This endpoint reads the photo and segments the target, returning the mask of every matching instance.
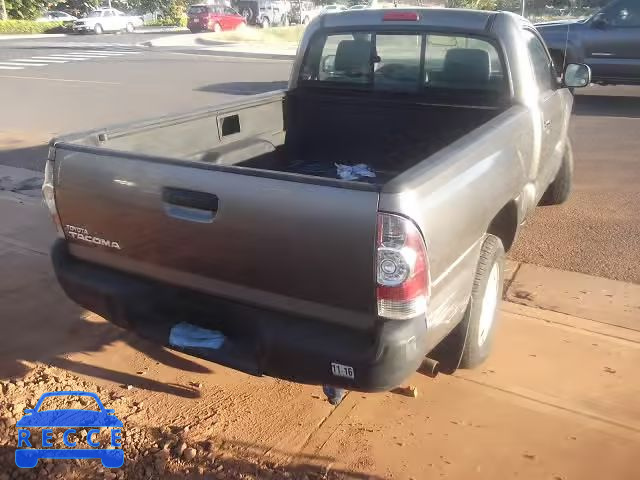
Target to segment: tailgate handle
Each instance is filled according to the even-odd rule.
[[[171,187],[163,187],[162,197],[165,211],[169,216],[177,219],[201,223],[211,223],[213,220],[218,210],[219,201],[217,196],[209,193],[189,190]]]

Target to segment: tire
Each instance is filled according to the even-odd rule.
[[[133,24],[128,22],[125,28],[125,29],[127,33],[133,33],[135,30],[135,28]]]
[[[101,35],[104,31],[102,26],[100,25],[102,24],[96,24],[94,27],[94,33],[97,35]]]
[[[270,21],[267,17],[263,17],[261,21],[261,24],[262,28],[266,28],[265,29],[270,27]]]
[[[213,28],[213,32],[218,33],[222,32],[222,28],[220,24],[219,23],[215,23]]]
[[[459,364],[459,368],[474,368],[484,362],[489,355],[491,350],[499,306],[503,291],[505,250],[501,240],[493,235],[487,235],[481,249],[480,256],[473,284],[470,302],[462,322],[467,325],[465,339]]]
[[[198,33],[200,30],[199,29],[191,28],[189,29],[191,33]]]
[[[433,351],[429,353],[428,357],[439,362],[440,372],[446,374],[452,374],[459,368],[472,368],[483,362],[489,355],[492,343],[498,304],[502,296],[503,270],[505,253],[502,241],[494,235],[487,235],[483,243],[472,287],[471,296],[463,317],[459,323],[440,343]],[[497,268],[491,281],[496,288],[494,305],[483,302],[494,267]],[[480,325],[485,307],[491,309],[485,311],[485,315],[490,315],[485,320],[484,330],[482,334],[483,340],[479,341],[482,329]]]
[[[571,142],[567,141],[560,168],[554,180],[548,187],[541,199],[539,205],[546,206],[558,205],[563,203],[568,200],[572,189],[574,167],[574,163]]]

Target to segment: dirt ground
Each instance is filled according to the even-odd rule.
[[[640,332],[614,326],[505,302],[494,356],[479,369],[431,379],[418,373],[408,382],[417,388],[417,398],[400,391],[377,394],[350,393],[338,407],[329,406],[318,387],[303,386],[267,378],[254,378],[222,367],[152,347],[116,330],[114,342],[94,351],[80,352],[53,360],[56,367],[34,362],[22,363],[24,374],[2,383],[3,396],[0,405],[0,478],[102,478],[351,479],[412,478],[581,480],[611,478],[622,480],[640,478],[640,468],[635,460],[640,447],[640,383],[636,372],[640,359]],[[123,423],[124,468],[111,471],[101,468],[98,461],[41,461],[35,470],[17,470],[13,462],[16,437],[15,421],[21,417],[21,409],[32,407],[40,394],[52,390],[84,390],[97,392],[107,408],[113,408]],[[90,314],[84,321],[108,331],[115,328]],[[99,369],[107,367],[115,375],[110,377]],[[69,370],[82,371],[81,375],[70,375]]]
[[[6,273],[0,277],[0,382],[0,479],[118,479],[193,478],[253,479],[412,479],[638,480],[640,471],[636,458],[640,448],[640,379],[640,286],[529,265],[510,264],[494,352],[483,367],[433,379],[417,373],[406,383],[417,388],[417,398],[400,391],[375,394],[350,393],[337,408],[325,401],[320,388],[242,374],[211,363],[160,348],[81,310],[62,294],[52,273],[47,251],[55,232],[40,202],[22,195],[5,197],[0,206],[0,263]],[[15,423],[43,392],[79,389],[94,392],[123,422],[124,467],[112,470],[101,468],[99,461],[41,461],[35,469],[19,470],[14,463],[17,434]]]

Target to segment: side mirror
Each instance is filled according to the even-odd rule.
[[[601,29],[605,29],[608,27],[609,23],[604,13],[599,13],[593,18],[592,23],[592,27],[594,28]]]
[[[573,88],[579,88],[588,86],[591,82],[591,70],[589,66],[584,64],[579,64],[571,63],[566,65],[563,78],[563,82],[566,87]]]

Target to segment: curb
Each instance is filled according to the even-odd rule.
[[[286,54],[260,52],[240,51],[217,50],[211,49],[198,49],[195,54],[193,50],[173,50],[172,53],[176,53],[198,55],[220,57],[238,58],[257,59],[280,60],[292,61],[295,57],[295,54],[290,55]]]
[[[550,268],[526,263],[508,262],[505,274],[505,284],[503,300],[510,303],[563,314],[628,330],[640,332],[640,285],[581,273]]]

